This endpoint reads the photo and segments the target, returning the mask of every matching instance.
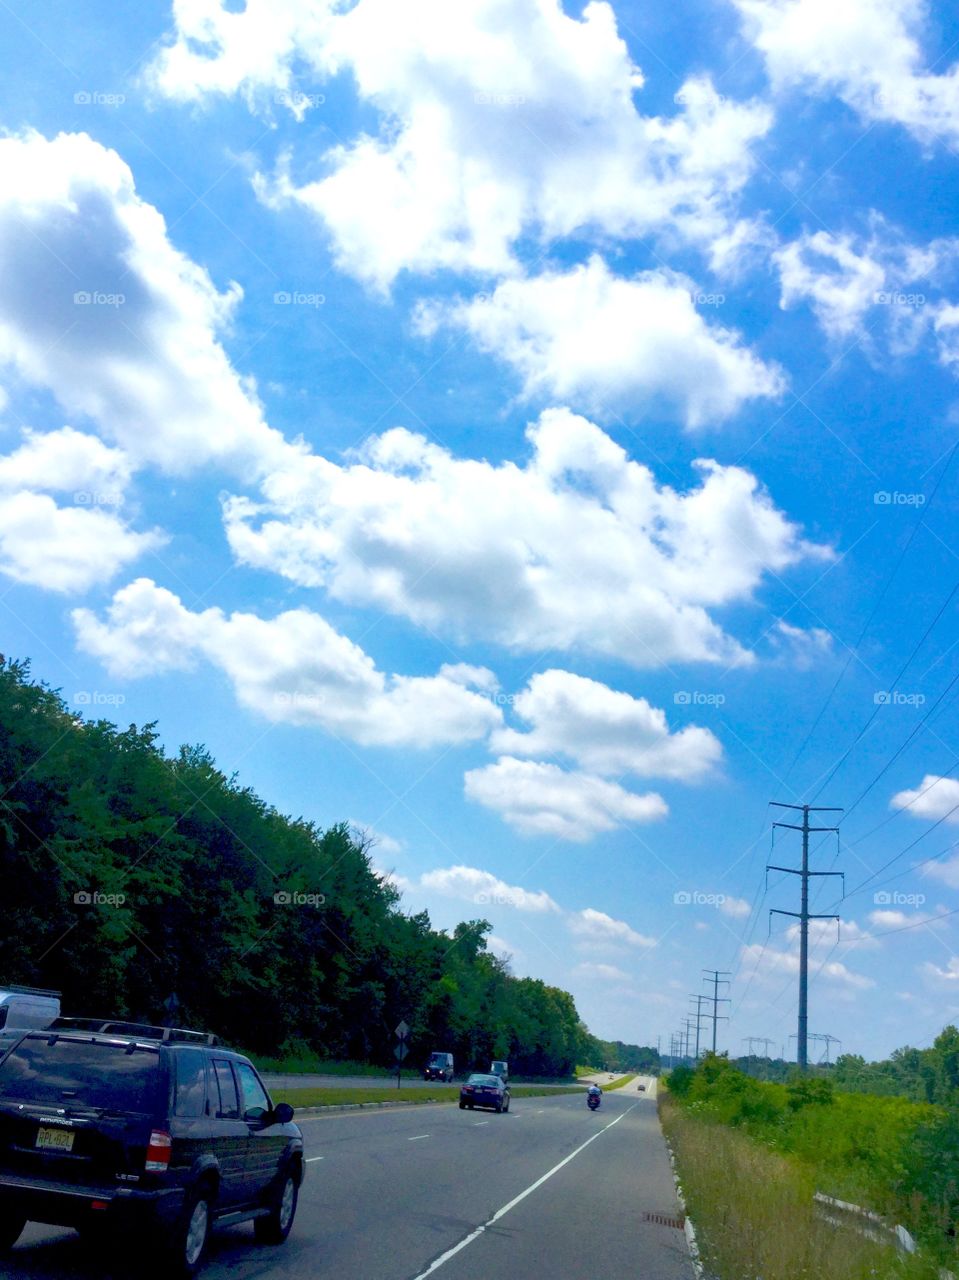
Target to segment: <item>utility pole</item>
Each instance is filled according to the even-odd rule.
[[[730,971],[702,970],[705,976],[703,981],[713,986],[712,1002],[713,1006],[712,1017],[712,1053],[716,1054],[717,1042],[717,1026],[718,1020],[725,1019],[725,1015],[718,1015],[718,1003],[729,1003],[729,997],[719,997],[718,990],[721,985],[729,985],[729,977]]]
[[[687,1017],[683,1019],[685,1042],[685,1058],[688,1060],[690,1056],[690,1036],[692,1020]]]
[[[838,832],[838,827],[811,827],[809,821],[810,813],[829,812],[843,812],[840,808],[813,807],[808,805],[801,806],[771,802],[774,806],[802,812],[802,826],[778,821],[772,825],[802,832],[802,861],[800,869],[767,864],[766,871],[774,870],[801,876],[801,908],[798,913],[771,909],[770,914],[784,914],[798,919],[800,923],[799,1002],[797,1041],[797,1063],[801,1071],[806,1071],[808,1064],[808,925],[810,919],[835,919],[839,923],[839,915],[818,915],[809,913],[809,881],[811,877],[840,876],[844,880],[844,873],[809,871],[809,834],[816,832]]]
[[[698,1063],[700,1056],[700,1038],[702,1014],[702,1005],[708,1001],[708,996],[693,993],[689,999],[697,1001],[696,1018],[696,1038],[695,1059]]]

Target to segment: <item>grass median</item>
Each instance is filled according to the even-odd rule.
[[[385,1087],[381,1088],[349,1087],[279,1088],[273,1091],[273,1102],[287,1101],[295,1108],[317,1107],[350,1104],[392,1102],[419,1104],[442,1102],[450,1103],[459,1101],[460,1086],[453,1084],[427,1089],[421,1088],[409,1089]],[[555,1088],[518,1085],[511,1089],[511,1099],[565,1095]],[[580,1093],[583,1089],[571,1088],[568,1093]]]

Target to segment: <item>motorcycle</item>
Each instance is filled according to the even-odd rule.
[[[601,1102],[601,1096],[597,1094],[595,1095],[591,1094],[587,1096],[587,1105],[590,1110],[594,1111],[598,1109]]]

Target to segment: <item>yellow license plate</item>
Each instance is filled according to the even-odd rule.
[[[71,1152],[74,1144],[75,1133],[71,1131],[41,1126],[38,1130],[36,1141],[36,1149],[54,1150]]]

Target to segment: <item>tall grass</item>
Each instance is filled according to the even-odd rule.
[[[814,1175],[799,1162],[773,1151],[740,1132],[689,1109],[666,1096],[659,1099],[663,1127],[675,1153],[688,1211],[695,1224],[706,1275],[721,1280],[903,1280],[936,1280],[938,1269],[930,1261],[899,1254],[893,1247],[873,1242],[853,1231],[829,1226],[817,1217],[814,1207]]]

